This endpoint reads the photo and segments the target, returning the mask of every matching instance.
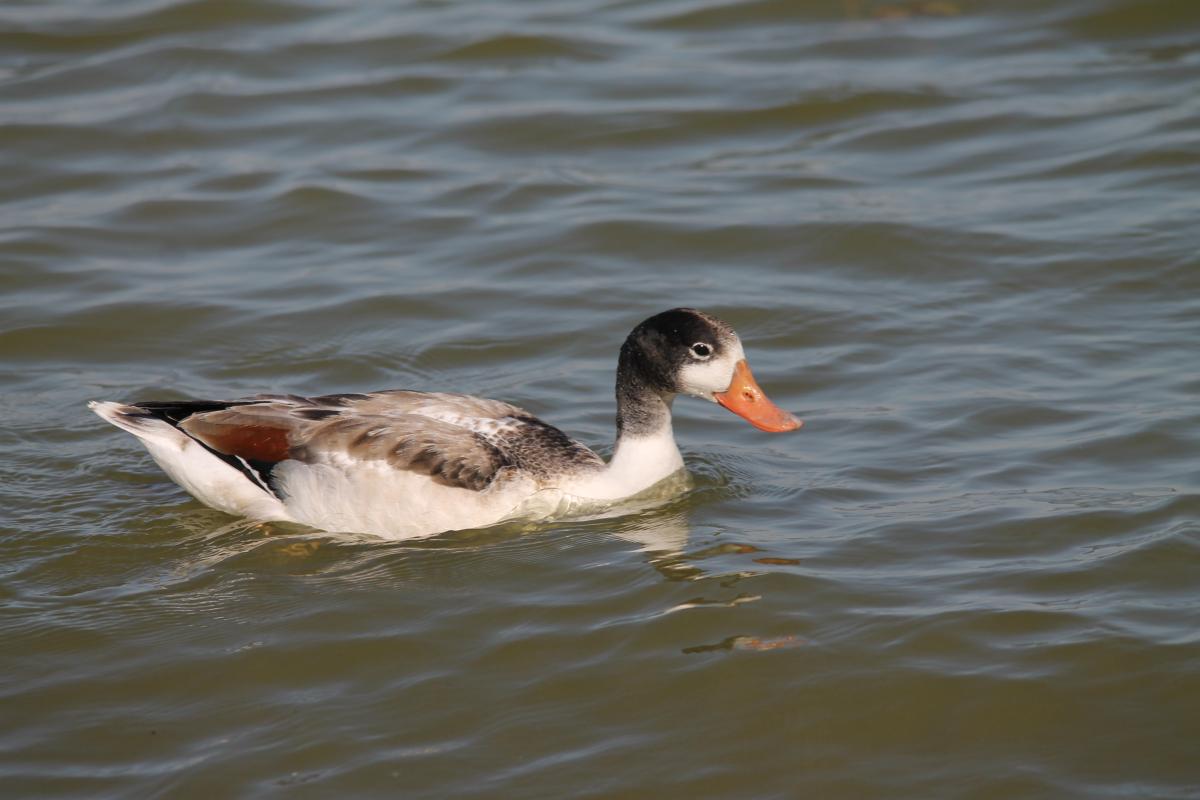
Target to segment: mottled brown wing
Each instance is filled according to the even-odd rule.
[[[499,419],[530,416],[527,411],[506,402],[461,394],[404,390],[384,390],[365,393],[334,394],[307,398],[292,395],[261,395],[255,399],[289,402],[299,411],[306,407],[318,411],[336,411],[352,415],[375,416],[403,416],[414,414],[438,418],[453,417],[469,420]]]
[[[327,463],[345,466],[357,462],[385,461],[394,468],[427,475],[440,484],[481,491],[491,483],[499,470],[514,463],[501,449],[466,427],[423,415],[402,412],[393,405],[390,414],[363,414],[372,395],[340,395],[309,399],[291,396],[264,396],[230,408],[191,415],[179,424],[185,432],[219,453],[269,465],[289,458],[307,463]]]
[[[334,417],[313,426],[299,435],[292,449],[292,458],[310,463],[344,463],[345,458],[355,462],[385,461],[391,467],[427,475],[437,483],[479,491],[488,487],[502,468],[513,465],[512,460],[500,449],[470,430],[431,418],[413,414],[400,416],[372,416]]]

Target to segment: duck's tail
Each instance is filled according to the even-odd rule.
[[[109,401],[90,401],[87,406],[104,420],[138,438],[168,476],[202,503],[227,513],[264,519],[290,519],[279,499],[247,463],[235,463],[234,458],[217,453],[183,431],[175,423],[191,414],[226,407],[229,403],[214,403],[206,401],[126,404]]]

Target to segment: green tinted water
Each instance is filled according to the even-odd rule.
[[[1200,561],[1197,378],[1200,16],[1194,3],[1076,0],[1060,3],[716,3],[410,4],[384,8],[289,2],[16,4],[0,10],[0,637],[0,784],[8,797],[1045,797],[1182,798],[1200,795],[1200,624],[1194,589]],[[457,390],[514,401],[602,450],[611,443],[616,348],[633,323],[677,304],[707,308],[738,328],[763,387],[807,422],[797,435],[773,438],[704,403],[678,402],[676,432],[696,485],[684,498],[610,519],[469,531],[400,544],[236,521],[198,505],[162,476],[137,443],[86,412],[84,401],[401,388]]]

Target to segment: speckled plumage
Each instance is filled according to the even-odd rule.
[[[311,464],[381,461],[393,468],[425,475],[442,485],[479,491],[486,489],[506,466],[518,469],[541,483],[554,477],[603,468],[605,462],[591,450],[525,410],[511,404],[459,394],[386,390],[375,392],[304,397],[295,395],[263,394],[228,403],[202,402],[195,413],[187,413],[189,404],[133,404],[173,422],[187,434],[221,455],[236,456],[245,436],[230,441],[230,432],[262,431],[264,436],[280,435],[286,440],[285,458]],[[270,459],[254,458],[262,481],[270,483]]]

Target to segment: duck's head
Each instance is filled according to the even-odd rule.
[[[741,341],[733,328],[720,320],[696,309],[679,308],[660,313],[644,321],[631,332],[621,349],[617,388],[619,399],[623,390],[628,393],[652,391],[668,401],[675,394],[686,394],[720,404],[761,430],[772,432],[785,432],[800,428],[802,422],[770,401],[756,382],[746,361]]]

